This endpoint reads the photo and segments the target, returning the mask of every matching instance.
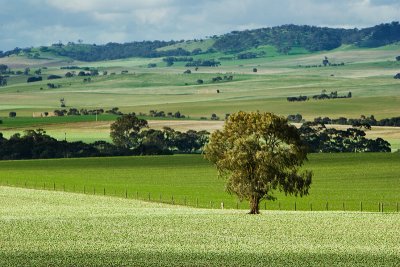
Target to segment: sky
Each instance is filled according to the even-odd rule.
[[[361,28],[368,27],[383,23],[400,20],[400,0],[17,0],[0,0],[0,50],[6,51],[18,47],[22,48],[34,46],[49,45],[60,41],[64,43],[81,40],[85,43],[105,44],[109,42],[127,42],[147,40],[186,40],[222,34],[237,30],[251,29],[289,24],[352,28]]]

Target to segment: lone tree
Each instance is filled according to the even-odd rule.
[[[129,149],[134,149],[139,147],[141,143],[141,137],[140,132],[143,128],[147,128],[148,124],[146,120],[140,119],[135,116],[136,115],[131,114],[127,114],[120,117],[111,125],[111,130],[110,134],[111,138],[115,145]]]
[[[209,143],[204,147],[205,158],[212,162],[217,168],[219,176],[227,179],[226,188],[227,192],[236,194],[240,200],[247,199],[250,203],[250,214],[259,214],[259,204],[262,199],[274,200],[273,191],[278,190],[293,195],[307,195],[311,183],[312,171],[299,171],[306,157],[306,150],[300,138],[298,130],[293,126],[289,125],[287,119],[268,113],[253,112],[249,113],[241,112],[229,115],[222,130],[218,130],[211,134]]]

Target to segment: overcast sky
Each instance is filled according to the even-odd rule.
[[[60,41],[64,43],[71,41],[76,42],[80,39],[87,43],[104,44],[110,42],[125,42],[147,40],[173,40],[200,38],[217,34],[221,34],[236,30],[250,29],[288,24],[310,25],[353,28],[363,28],[386,22],[396,21],[400,20],[400,0],[242,0],[17,0],[0,0],[0,50],[8,50],[18,47],[23,47],[47,45]]]

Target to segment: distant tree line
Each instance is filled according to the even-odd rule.
[[[207,67],[216,67],[222,64],[218,61],[216,61],[213,59],[205,60],[199,59],[197,60],[196,60],[189,62],[184,65],[187,67],[198,67],[202,66]]]
[[[110,143],[103,141],[98,141],[89,144],[81,142],[69,142],[65,140],[59,141],[46,134],[42,129],[34,130],[27,130],[22,134],[15,134],[8,139],[4,138],[2,133],[0,133],[0,160],[35,159],[60,158],[67,158],[117,156],[142,155],[167,155],[175,153],[200,153],[201,149],[208,140],[209,133],[205,131],[198,131],[190,130],[186,132],[182,132],[176,131],[170,128],[165,128],[161,130],[147,129],[139,133],[137,146],[133,148]]]
[[[332,50],[344,44],[352,44],[361,47],[377,47],[393,43],[400,41],[400,27],[399,22],[393,22],[377,25],[372,27],[361,29],[344,29],[309,26],[285,25],[275,27],[241,31],[235,31],[218,37],[212,47],[218,51],[229,52],[240,52],[263,45],[272,45],[277,47],[280,52],[286,54],[290,51],[292,47],[302,47],[309,51],[313,51]]]
[[[351,128],[344,130],[339,130],[332,128],[326,128],[324,124],[312,122],[307,122],[302,124],[302,125],[299,129],[302,139],[311,153],[316,153],[323,152],[327,153],[346,152],[391,152],[390,145],[389,143],[381,138],[374,139],[367,139],[365,136],[365,132],[359,128]]]
[[[350,125],[354,127],[361,127],[369,129],[373,126],[383,126],[400,127],[400,117],[384,118],[385,119],[376,120],[374,115],[366,116],[361,114],[360,118],[351,118],[341,117],[337,118],[321,117],[314,118],[312,122],[314,123],[327,125],[328,124],[346,125]],[[286,118],[291,122],[297,122],[295,123],[305,122],[301,114],[291,114]]]
[[[352,97],[352,93],[350,92],[349,91],[347,95],[338,95],[338,92],[336,91],[331,92],[328,95],[324,89],[321,93],[322,94],[314,95],[313,94],[312,99],[317,100],[331,99],[346,98],[350,98]],[[287,97],[287,101],[292,102],[306,101],[310,99],[309,98],[308,96],[301,96],[301,95],[298,97]]]
[[[322,117],[324,118],[319,117],[314,119],[315,124],[316,123],[327,124],[334,124],[358,126],[363,126],[367,128],[371,126],[389,126],[400,127],[400,117],[385,118],[377,121],[373,115],[369,116],[364,116],[363,114],[360,118],[356,119],[341,117],[336,119],[331,119],[328,117]]]
[[[344,29],[310,26],[286,25],[268,28],[240,31],[233,31],[230,33],[219,36],[211,37],[216,40],[212,47],[208,49],[205,53],[221,52],[245,52],[238,55],[237,59],[253,58],[259,56],[251,52],[248,53],[244,51],[264,45],[272,45],[276,47],[278,52],[284,54],[289,54],[293,47],[302,47],[309,51],[315,51],[332,50],[344,44],[350,44],[362,47],[377,47],[398,42],[400,41],[400,27],[399,22],[393,22],[362,29]],[[44,46],[40,47],[40,52],[52,52],[56,55],[69,57],[76,60],[87,61],[93,61],[108,60],[135,57],[143,57],[147,58],[162,57],[175,57],[196,55],[204,52],[199,47],[190,52],[181,48],[160,51],[157,49],[179,43],[182,41],[155,41],[130,42],[121,44],[117,43],[110,43],[103,45],[75,43],[69,42],[68,44],[56,43],[48,47]],[[23,53],[33,58],[39,58],[40,54],[30,48],[19,48],[17,47],[12,50],[4,52],[0,50],[0,58]]]
[[[191,62],[193,61],[193,57],[175,57],[169,56],[171,57],[167,57],[163,58],[163,61],[166,62],[167,66],[171,66],[175,63],[173,62]]]

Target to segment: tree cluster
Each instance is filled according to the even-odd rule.
[[[43,130],[40,129],[36,130],[26,130],[23,135],[16,134],[7,139],[0,133],[0,160],[32,159],[58,158],[71,157],[89,157],[129,155],[129,151],[123,151],[110,144],[101,141],[90,144],[86,144],[82,142],[75,142],[59,141],[49,136]]]
[[[208,140],[209,133],[205,131],[199,131],[189,130],[185,132],[176,131],[170,128],[164,128],[163,130],[145,129],[139,132],[137,136],[130,134],[129,137],[135,140],[125,140],[130,143],[127,147],[124,143],[117,142],[113,144],[103,141],[98,141],[88,144],[79,141],[75,142],[59,141],[46,134],[44,130],[40,129],[36,130],[27,130],[22,134],[15,134],[6,140],[0,132],[0,160],[35,159],[62,158],[71,157],[69,158],[90,157],[117,156],[140,155],[168,155],[174,153],[200,153],[202,148]]]
[[[374,116],[372,115],[368,117],[363,115],[359,118],[350,118],[348,119],[344,117],[341,117],[336,119],[332,119],[328,117],[319,117],[314,119],[314,123],[327,124],[331,124],[350,125],[358,127],[362,126],[365,128],[369,128],[372,126],[389,126],[400,127],[400,117],[385,118],[380,120],[376,120]]]
[[[30,77],[27,79],[27,83],[42,81],[42,76],[32,76],[34,77]]]
[[[167,66],[171,66],[175,63],[173,62],[191,62],[193,61],[193,57],[186,57],[188,56],[182,57],[175,57],[169,56],[171,57],[167,57],[163,58],[163,61],[166,62]]]
[[[374,139],[367,139],[365,136],[365,132],[359,128],[350,128],[346,130],[339,130],[332,128],[328,128],[323,124],[311,122],[305,122],[299,129],[303,142],[307,145],[309,152],[316,153],[322,152],[326,153],[347,152],[389,152],[391,151],[389,143],[381,138]]]
[[[302,47],[310,51],[318,51],[334,49],[344,44],[353,44],[362,47],[376,47],[394,43],[400,41],[400,27],[399,22],[393,22],[362,29],[342,29],[322,27],[308,26],[286,25],[268,28],[264,28],[252,30],[236,31],[218,37],[213,46],[217,51],[228,52],[240,52],[263,45],[272,45],[278,48],[282,53],[286,54],[290,51],[292,47]]]
[[[205,60],[199,59],[197,60],[196,60],[189,62],[184,65],[187,67],[198,67],[202,66],[207,67],[216,67],[220,65],[221,65],[219,61],[215,61],[214,59]]]
[[[67,45],[59,44],[51,46],[49,49],[57,55],[70,57],[76,60],[87,61],[94,61],[109,60],[133,57],[143,57],[148,58],[172,56],[189,56],[191,53],[181,48],[164,51],[159,51],[156,49],[175,44],[175,41],[144,41],[142,42],[133,42],[120,44],[118,43],[109,43],[105,45],[75,44],[71,43]]]
[[[227,81],[231,81],[233,80],[233,76],[232,75],[228,76],[226,75],[223,77],[220,76],[214,77],[211,79],[211,82],[216,83],[214,82]]]
[[[322,94],[314,95],[313,94],[312,99],[317,100],[333,99],[344,98],[351,98],[353,93],[349,92],[345,95],[338,95],[338,92],[336,91],[331,92],[328,95],[324,89],[321,93]],[[301,95],[298,97],[287,97],[287,101],[292,102],[297,102],[306,101],[310,99],[308,96],[301,96]]]
[[[184,133],[165,127],[162,130],[148,129],[148,124],[146,120],[139,118],[132,114],[120,116],[111,126],[111,130],[110,135],[113,142],[116,146],[135,151],[139,154],[166,154],[174,152],[191,153],[199,152],[208,140],[209,133],[205,131],[199,131],[189,130]]]

